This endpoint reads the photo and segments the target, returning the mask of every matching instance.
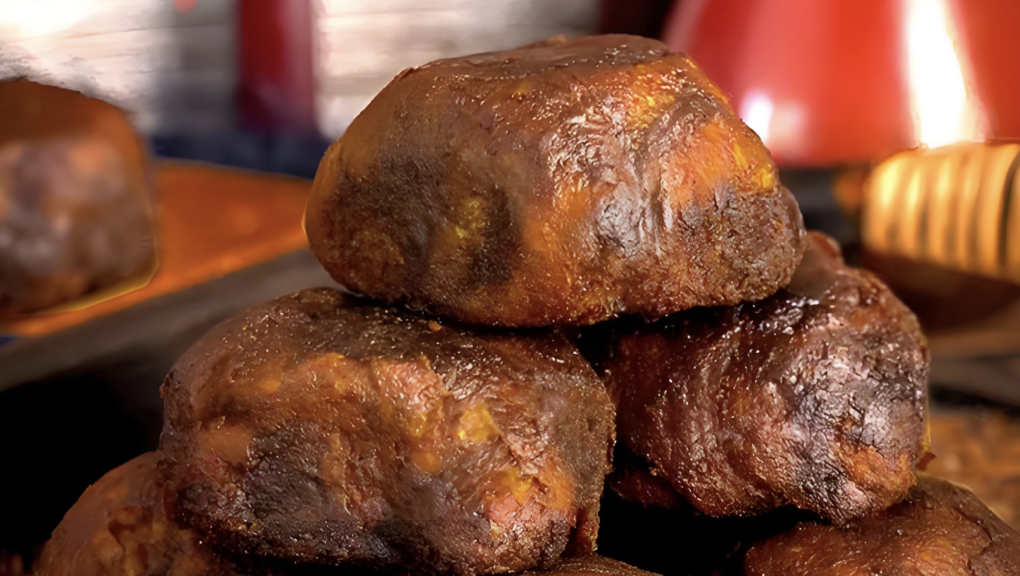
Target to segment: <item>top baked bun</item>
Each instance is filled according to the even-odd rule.
[[[778,181],[775,164],[757,136],[739,120],[720,91],[685,54],[674,53],[657,40],[611,34],[570,40],[559,38],[513,50],[442,60],[402,72],[369,104],[322,159],[307,209],[307,230],[313,251],[335,279],[350,289],[378,299],[471,323],[508,326],[586,325],[629,312],[656,317],[696,306],[725,305],[766,297],[788,282],[804,251],[803,223],[795,199]]]

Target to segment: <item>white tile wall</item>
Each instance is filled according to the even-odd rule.
[[[0,0],[0,77],[22,76],[79,90],[115,103],[131,113],[134,121],[143,132],[192,132],[229,130],[234,127],[234,93],[236,78],[234,27],[234,2],[243,0],[198,0],[193,9],[179,13],[171,0]]]
[[[597,26],[598,0],[316,0],[317,59],[316,63],[318,94],[316,105],[320,129],[329,137],[336,137],[384,85],[402,69],[440,58],[508,48],[560,34],[579,35],[593,32]]]
[[[21,75],[80,90],[106,99],[133,113],[136,124],[143,132],[193,132],[230,130],[235,126],[234,95],[237,80],[234,13],[236,0],[198,0],[194,8],[182,13],[175,10],[173,0],[0,0],[0,78]],[[558,34],[578,35],[592,32],[596,26],[599,0],[309,0],[315,4],[317,111],[320,128],[329,137],[337,137],[359,111],[399,70],[439,58],[512,47]]]

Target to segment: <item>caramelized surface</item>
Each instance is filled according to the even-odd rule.
[[[590,324],[629,312],[655,317],[696,306],[725,305],[766,297],[788,282],[805,248],[801,217],[792,195],[779,183],[773,161],[755,134],[738,119],[717,87],[683,54],[672,53],[658,41],[630,36],[598,36],[571,40],[559,38],[518,49],[439,61],[402,72],[377,96],[322,159],[307,210],[308,240],[319,259],[341,284],[372,297],[472,323],[511,326]]]
[[[917,485],[901,503],[840,528],[816,522],[804,522],[790,531],[753,546],[746,556],[745,573],[749,576],[852,576],[878,574],[894,574],[898,576],[1004,576],[1020,574],[1020,535],[993,514],[968,490],[931,476],[921,475]]]
[[[158,453],[147,453],[113,470],[87,489],[65,516],[41,554],[37,576],[237,576],[241,574],[229,563],[215,556],[194,531],[179,528],[168,518],[163,505],[162,488],[157,470]]]
[[[228,549],[289,560],[466,574],[509,572],[552,563],[569,547],[573,553],[591,551],[597,531],[599,500],[613,442],[613,407],[600,381],[573,346],[556,335],[477,334],[388,308],[358,305],[331,289],[306,290],[256,307],[216,327],[180,359],[162,387],[167,417],[161,442],[168,477],[178,492],[177,516]]]
[[[789,287],[764,301],[674,315],[657,323],[620,326],[600,367],[618,402],[618,428],[621,441],[702,511],[713,516],[756,513],[791,504],[840,522],[889,506],[900,499],[914,482],[913,469],[925,452],[928,352],[915,318],[882,283],[867,272],[846,267],[835,244],[824,235],[813,233],[803,262]],[[621,488],[621,493],[651,494],[646,488]]]
[[[193,530],[181,528],[168,517],[164,503],[164,488],[157,467],[161,455],[155,452],[145,454],[109,472],[87,490],[67,514],[43,549],[35,576],[324,576],[337,573],[337,568],[295,564],[241,555],[234,561],[216,552]],[[527,570],[520,576],[655,576],[649,573],[614,560],[594,555],[558,560],[548,569]],[[17,556],[0,554],[0,576],[22,576],[30,573]],[[345,574],[366,576],[372,572],[340,569]]]

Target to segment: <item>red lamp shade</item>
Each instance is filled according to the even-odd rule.
[[[314,44],[312,5],[309,0],[245,0],[237,3],[238,47],[239,52],[237,102],[242,124],[248,128],[303,134],[313,133],[316,129],[313,58]]]
[[[1020,1],[1004,0],[682,0],[669,16],[663,34],[670,47],[688,52],[731,96],[731,103],[750,126],[758,132],[782,165],[819,166],[872,160],[896,149],[924,144],[935,146],[963,139],[1020,138]]]

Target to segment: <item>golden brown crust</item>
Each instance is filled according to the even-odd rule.
[[[748,551],[745,561],[745,573],[749,576],[855,576],[863,574],[892,574],[908,576],[1014,576],[1020,574],[1020,535],[998,518],[968,490],[932,476],[920,475],[917,484],[903,502],[839,528],[817,522],[804,522],[790,531],[755,545]]]
[[[158,453],[147,453],[113,470],[87,489],[65,516],[42,551],[36,576],[241,576],[232,565],[214,555],[194,531],[178,528],[166,515],[157,468]]]
[[[236,562],[212,550],[195,531],[178,527],[167,515],[164,503],[164,487],[158,470],[159,454],[154,452],[142,455],[112,470],[87,489],[67,514],[43,549],[36,570],[31,572],[17,555],[0,553],[0,576],[116,576],[323,576],[337,573],[335,568],[293,564],[275,560],[239,556]],[[520,576],[655,576],[617,561],[594,555],[559,560],[547,569],[528,570]],[[344,570],[344,574],[367,575],[371,572]]]
[[[464,574],[511,572],[552,563],[569,547],[576,553],[591,552],[597,532],[599,501],[614,439],[612,403],[598,378],[572,345],[555,335],[477,334],[388,308],[359,305],[334,290],[305,290],[250,309],[212,330],[180,359],[162,387],[167,416],[161,442],[168,479],[179,494],[175,504],[179,517],[228,549],[289,560]]]
[[[155,264],[155,239],[145,148],[122,113],[110,104],[67,90],[19,80],[0,82],[0,315],[29,312],[62,303],[151,271]]]
[[[353,290],[376,298],[472,323],[509,326],[586,325],[629,312],[656,317],[695,306],[724,305],[766,297],[788,282],[804,250],[804,236],[799,210],[791,194],[778,181],[775,165],[756,135],[739,120],[719,91],[684,54],[672,53],[658,41],[630,36],[597,36],[572,40],[557,39],[513,50],[439,61],[402,72],[364,110],[322,160],[307,210],[307,229],[312,248],[335,279]]]
[[[913,469],[925,451],[928,351],[915,317],[882,283],[867,272],[846,267],[833,241],[813,232],[805,258],[790,286],[768,299],[731,308],[700,310],[674,315],[658,323],[620,326],[600,367],[617,401],[619,439],[702,511],[711,515],[751,514],[790,504],[840,522],[886,507],[900,499],[914,482]]]

